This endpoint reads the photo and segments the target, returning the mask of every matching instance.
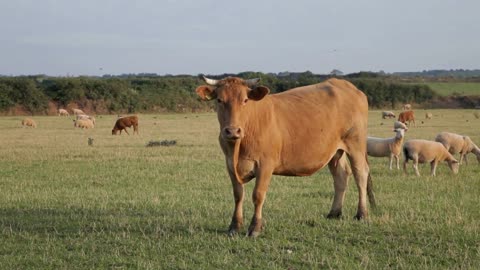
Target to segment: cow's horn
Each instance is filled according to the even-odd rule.
[[[255,78],[253,79],[249,79],[245,81],[248,86],[253,86],[257,84],[260,80],[259,78]]]
[[[218,80],[208,78],[204,76],[202,76],[202,79],[208,84],[213,86],[217,85],[218,81]]]

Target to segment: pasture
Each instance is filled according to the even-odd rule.
[[[346,197],[343,216],[340,220],[326,220],[333,198],[332,178],[327,168],[309,177],[273,177],[263,212],[267,222],[263,234],[254,240],[243,235],[228,237],[226,233],[233,211],[233,197],[223,155],[218,144],[218,125],[215,114],[181,114],[139,115],[139,135],[111,135],[111,130],[115,121],[115,116],[97,116],[97,126],[91,130],[74,129],[71,117],[33,117],[39,126],[35,129],[20,127],[21,117],[0,117],[0,264],[3,269],[244,269],[375,269],[380,268],[419,269],[476,269],[480,263],[480,166],[473,155],[469,155],[470,164],[461,166],[459,175],[452,175],[445,164],[438,165],[436,177],[429,177],[430,164],[420,165],[421,178],[414,176],[410,161],[407,177],[399,170],[388,171],[388,158],[369,158],[378,207],[370,210],[370,217],[365,221],[354,221],[358,193],[352,177]],[[417,126],[406,132],[406,139],[413,138],[433,139],[439,131],[448,131],[469,135],[475,143],[480,144],[480,119],[475,118],[472,110],[431,110],[434,119],[424,120],[424,110],[417,110]],[[391,138],[394,120],[381,119],[381,111],[370,111],[368,135]],[[249,223],[253,208],[250,198],[254,183],[246,184],[245,224]],[[177,145],[168,147],[144,147],[151,140],[177,140]],[[94,146],[88,147],[88,137],[94,138]]]
[[[460,95],[471,96],[480,94],[480,83],[474,82],[428,82],[427,85],[438,94],[441,96]]]

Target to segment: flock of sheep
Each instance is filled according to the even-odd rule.
[[[476,155],[478,162],[480,162],[480,150],[469,137],[453,133],[446,132],[442,132],[436,135],[434,141],[418,139],[411,139],[404,143],[405,132],[409,129],[406,124],[412,121],[415,126],[414,113],[409,104],[406,104],[403,108],[404,111],[399,114],[398,120],[394,124],[394,128],[395,136],[391,138],[385,138],[367,137],[367,155],[374,157],[390,157],[390,162],[389,169],[392,170],[393,160],[395,157],[397,169],[400,169],[399,163],[399,159],[402,149],[404,154],[403,171],[407,172],[407,164],[409,160],[413,160],[413,167],[417,176],[421,176],[418,169],[418,163],[431,163],[431,175],[435,177],[438,163],[445,161],[454,174],[458,174],[459,166],[464,159],[467,164],[467,154],[472,153]],[[381,118],[395,118],[395,113],[388,111],[384,111]],[[432,119],[432,114],[426,112],[425,119]],[[460,161],[457,161],[453,155],[460,153]]]
[[[135,135],[135,131],[138,135],[138,118],[136,115],[130,116],[121,116],[119,115],[112,130],[112,135],[115,135],[123,130],[128,134],[126,128],[133,126]],[[78,109],[72,109],[75,119],[73,119],[74,127],[85,129],[93,129],[96,123],[95,117],[85,114],[82,110]],[[37,126],[36,122],[31,118],[24,118],[21,123],[23,127],[29,127],[36,128]],[[69,112],[64,109],[58,109],[58,116],[70,116]]]

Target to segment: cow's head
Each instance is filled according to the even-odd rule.
[[[216,80],[202,77],[207,84],[198,87],[196,91],[199,97],[203,100],[214,100],[217,104],[217,114],[220,126],[221,137],[226,140],[233,141],[240,139],[244,136],[244,128],[251,114],[253,103],[263,99],[269,92],[269,88],[262,86],[255,86],[260,79],[251,79],[245,80],[231,76],[221,80]]]

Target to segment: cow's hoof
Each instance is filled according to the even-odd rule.
[[[248,230],[248,234],[246,234],[250,237],[255,237],[259,236],[262,231],[264,226],[262,218],[261,220],[253,218]]]
[[[364,220],[366,217],[366,215],[362,213],[357,213],[354,218],[357,220]]]
[[[231,236],[231,237],[236,235],[241,230],[242,226],[242,224],[241,223],[233,222],[232,222],[229,227],[228,231],[228,235]]]
[[[238,234],[238,230],[233,229],[229,229],[228,231],[228,235],[229,237],[233,237],[237,235]]]
[[[261,232],[259,231],[249,231],[248,236],[251,237],[255,238],[261,234]]]
[[[338,219],[342,217],[342,212],[340,211],[331,211],[327,216],[328,219]]]

